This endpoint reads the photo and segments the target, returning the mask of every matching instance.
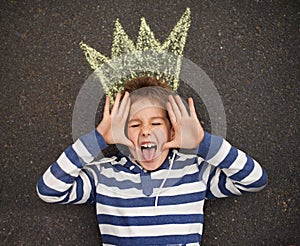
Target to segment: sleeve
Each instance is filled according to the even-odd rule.
[[[210,133],[205,132],[204,138],[198,150],[198,155],[200,155],[208,165],[209,171],[207,186],[207,198],[219,198],[240,195],[247,192],[258,192],[266,186],[268,177],[266,171],[261,167],[259,163],[242,151],[232,146],[223,138],[209,134]]]
[[[101,152],[101,150],[105,149],[107,145],[104,139],[96,129],[90,133],[81,137],[65,150],[54,163],[50,166],[39,180],[36,187],[38,196],[44,201],[50,203],[63,203],[61,204],[72,203],[78,204],[87,203],[93,203],[95,196],[95,183],[94,176],[91,172],[92,168],[86,169],[86,165],[92,162]]]

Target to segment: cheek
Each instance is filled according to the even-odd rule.
[[[136,130],[132,129],[128,129],[127,131],[127,135],[128,139],[132,141],[132,142],[136,142],[137,140],[137,138],[138,134]]]
[[[155,132],[156,138],[160,140],[162,142],[169,141],[171,136],[170,130],[169,132],[168,129],[164,128],[159,128],[161,129],[156,129]]]

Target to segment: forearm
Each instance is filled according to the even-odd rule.
[[[209,182],[210,187],[217,197],[222,196],[239,195],[245,192],[253,192],[263,189],[267,182],[267,175],[264,169],[259,165],[260,164],[242,151],[232,146],[224,139],[220,137],[206,133],[199,149],[198,154],[203,157],[205,161],[214,167]]]
[[[86,202],[90,199],[91,193],[93,190],[93,180],[83,168],[95,159],[107,145],[101,135],[95,130],[84,136],[83,136],[65,150],[53,164],[49,167],[40,179],[37,185],[37,192],[41,199],[47,202],[56,203],[82,203]]]

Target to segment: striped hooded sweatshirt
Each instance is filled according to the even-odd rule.
[[[129,156],[122,154],[108,158],[97,158],[107,146],[102,136],[95,130],[90,133],[81,137],[65,150],[59,157],[46,171],[37,183],[37,193],[42,200],[51,203],[74,204],[95,203],[97,217],[103,245],[200,245],[204,219],[203,205],[206,199],[240,195],[246,192],[255,192],[261,190],[267,183],[267,174],[258,163],[242,151],[235,148],[222,138],[205,132],[204,138],[196,154],[184,154],[174,150],[169,150],[169,155],[158,169],[150,172],[145,170]]]

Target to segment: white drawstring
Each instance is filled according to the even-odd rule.
[[[155,202],[155,208],[156,208],[158,204],[158,200],[161,190],[163,187],[165,183],[169,176],[171,170],[174,163],[175,155],[176,157],[177,150],[175,150],[173,151],[173,155],[171,159],[170,161],[169,159],[169,163],[170,165],[166,175],[163,181],[160,186],[156,195]]]

